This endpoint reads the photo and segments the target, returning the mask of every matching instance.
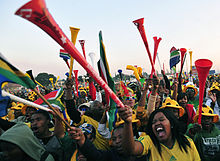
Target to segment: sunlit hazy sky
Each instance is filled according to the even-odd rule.
[[[153,54],[153,36],[157,36],[162,38],[158,51],[161,64],[165,64],[166,71],[169,67],[170,48],[173,46],[180,48],[184,47],[193,51],[193,62],[200,58],[206,58],[213,61],[213,69],[220,70],[219,52],[220,42],[220,0],[101,0],[46,0],[47,7],[55,20],[67,36],[70,38],[70,34],[69,26],[80,28],[77,40],[83,39],[85,40],[85,47],[86,53],[93,52],[96,54],[96,62],[99,58],[99,43],[98,34],[101,29],[105,46],[111,74],[114,75],[119,68],[125,73],[132,74],[132,72],[126,70],[126,65],[138,65],[146,71],[150,73],[151,67],[144,44],[136,27],[131,21],[144,17],[145,19],[144,24],[151,52]],[[35,76],[41,72],[47,72],[63,78],[68,70],[67,66],[59,56],[59,52],[60,46],[42,30],[33,24],[26,20],[14,15],[15,11],[29,0],[0,0],[0,51],[11,63],[24,72],[27,70],[32,69]],[[86,73],[76,61],[73,68],[79,70],[80,75]],[[185,70],[189,70],[189,54],[185,64]],[[75,47],[82,53],[81,47],[78,40]],[[160,67],[156,59],[156,69],[160,71]],[[87,54],[87,62],[91,62],[88,56]]]

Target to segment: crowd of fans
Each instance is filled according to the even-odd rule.
[[[95,99],[90,96],[89,88],[83,86],[79,87],[79,93],[74,87],[74,79],[67,78],[63,87],[64,91],[61,100],[65,107],[66,114],[65,119],[71,125],[71,129],[63,123],[58,114],[63,117],[63,112],[56,108],[57,113],[44,111],[21,103],[12,101],[8,108],[8,112],[6,116],[0,118],[0,161],[89,161],[144,161],[149,160],[154,161],[158,160],[171,161],[179,160],[184,161],[195,161],[199,160],[206,161],[210,160],[215,161],[220,161],[220,123],[219,119],[220,107],[220,78],[216,75],[212,75],[207,78],[202,108],[201,124],[198,123],[199,112],[199,87],[197,78],[191,79],[181,77],[169,79],[162,70],[162,78],[155,77],[146,79],[143,85],[138,82],[124,82],[124,89],[120,84],[116,86],[116,93],[125,106],[123,107],[112,107],[106,103],[105,92],[94,82],[96,89]],[[33,93],[25,95],[25,91],[20,91],[20,96],[26,99],[33,101],[37,99],[37,95]],[[113,123],[109,121],[109,112],[114,111],[115,114]],[[44,88],[44,96],[51,91]],[[109,128],[112,123],[113,128]]]

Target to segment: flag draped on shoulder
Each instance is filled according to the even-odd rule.
[[[30,78],[20,71],[6,60],[0,52],[0,77],[7,79],[8,81],[16,83],[28,88],[33,89],[37,86],[36,85]]]
[[[172,47],[170,51],[170,70],[174,65],[175,67],[177,63],[178,64],[180,61],[180,55],[179,50],[178,50],[174,47]]]
[[[98,61],[98,65],[99,73],[102,78],[108,85],[112,90],[112,91],[116,92],[115,91],[114,81],[110,74],[108,62],[106,56],[105,48],[102,37],[102,33],[100,30],[99,34],[100,50],[100,60]],[[110,104],[110,110],[108,111],[109,119],[108,118],[109,124],[109,129],[112,130],[113,124],[114,126],[116,111],[116,105],[115,103],[110,97],[107,93],[108,92],[105,92],[106,102],[109,106]]]

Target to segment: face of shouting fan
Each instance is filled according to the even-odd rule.
[[[48,124],[49,126],[49,121],[44,115],[40,114],[33,114],[31,118],[31,128],[35,135],[39,138],[44,138],[47,134],[49,130]]]
[[[152,123],[152,127],[154,135],[155,135],[159,142],[164,143],[162,144],[169,145],[172,141],[172,137],[171,126],[170,122],[162,112],[158,112],[154,117]]]

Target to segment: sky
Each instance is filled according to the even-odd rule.
[[[144,22],[145,30],[151,53],[153,53],[154,43],[153,36],[162,37],[158,50],[158,54],[161,64],[164,64],[166,70],[169,70],[169,65],[170,51],[171,47],[191,49],[193,52],[193,65],[195,60],[203,58],[210,59],[213,63],[212,69],[220,71],[219,51],[220,35],[220,0],[121,0],[77,0],[45,0],[47,7],[52,16],[60,27],[69,38],[71,37],[69,26],[80,28],[77,38],[76,48],[82,53],[82,50],[78,40],[85,40],[85,49],[87,57],[87,62],[92,63],[88,55],[91,51],[95,53],[95,63],[99,60],[100,56],[99,47],[99,39],[98,35],[100,30],[102,31],[103,40],[110,69],[110,71],[113,76],[117,73],[118,69],[122,69],[123,73],[130,74],[134,72],[126,70],[126,65],[136,65],[142,67],[144,71],[149,73],[151,70],[150,62],[144,44],[136,27],[132,22],[137,19],[144,18]],[[0,0],[0,51],[7,59],[11,63],[23,72],[32,69],[34,76],[42,72],[46,72],[64,78],[68,69],[64,61],[59,56],[59,51],[61,48],[54,40],[38,27],[30,22],[18,16],[14,15],[15,11],[23,5],[29,0]],[[74,70],[79,70],[79,75],[83,75],[87,72],[75,61],[73,66]],[[189,71],[189,55],[187,55],[184,71]],[[161,70],[158,60],[156,60],[155,68],[159,71]],[[94,70],[98,71],[96,65]],[[177,70],[181,67],[178,64]]]

